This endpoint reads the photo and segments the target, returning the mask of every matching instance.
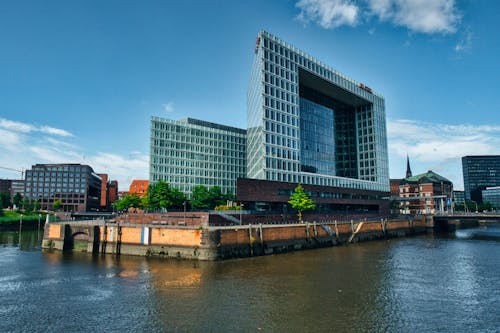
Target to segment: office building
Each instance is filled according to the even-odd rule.
[[[457,205],[464,205],[465,203],[465,195],[464,191],[454,190],[453,193],[453,200],[456,206]]]
[[[493,187],[500,186],[500,155],[483,155],[481,156],[466,156],[462,157],[463,176],[464,182],[465,200],[468,201],[472,200],[478,203],[483,203],[482,190],[484,190],[488,187]]]
[[[35,164],[31,169],[26,171],[25,178],[26,182],[25,193],[26,198],[31,201],[39,201],[42,210],[53,210],[54,202],[59,200],[62,204],[60,210],[70,212],[77,212],[96,211],[101,208],[101,193],[102,179],[90,166],[78,164]]]
[[[189,196],[194,186],[201,185],[211,188],[218,185],[224,193],[235,193],[236,179],[246,175],[246,130],[189,118],[180,120],[174,120],[152,117],[151,122],[150,165],[150,182],[165,181]]]
[[[482,198],[484,203],[490,203],[494,208],[499,209],[500,209],[500,186],[495,186],[497,187],[489,187],[484,190],[482,190]]]
[[[253,65],[247,99],[247,178],[277,182],[293,183],[321,187],[320,193],[336,193],[334,189],[326,190],[325,187],[355,190],[362,196],[375,198],[374,204],[380,205],[380,199],[389,194],[388,162],[384,99],[365,84],[353,80],[329,66],[263,30],[257,38]],[[238,195],[253,190],[238,187]],[[244,181],[241,186],[250,186],[252,182]],[[252,201],[246,194],[245,199]]]

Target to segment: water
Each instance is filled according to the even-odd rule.
[[[372,242],[279,255],[220,262],[193,262],[132,257],[94,256],[80,253],[68,254],[40,251],[37,232],[23,232],[19,250],[17,232],[0,232],[0,332],[131,332],[434,332],[500,332],[500,226],[486,228],[461,230],[450,236],[432,235]]]

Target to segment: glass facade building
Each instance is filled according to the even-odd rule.
[[[495,208],[499,209],[500,207],[500,186],[496,186],[498,187],[490,187],[485,190],[482,190],[482,196],[483,202],[487,202],[492,204]]]
[[[257,37],[255,53],[247,99],[247,177],[257,179],[389,192],[388,162],[384,99],[365,85],[355,81],[265,31],[261,31]]]
[[[62,201],[61,210],[71,212],[82,212],[100,210],[101,184],[102,180],[100,176],[96,174],[90,166],[78,164],[37,164],[32,166],[31,170],[27,170],[25,176],[25,195],[28,200],[33,201],[39,200],[41,209],[52,210],[54,201],[58,200]]]
[[[466,156],[462,157],[463,176],[464,182],[465,199],[475,201],[479,203],[483,202],[482,194],[482,190],[484,190],[488,187],[493,187],[500,186],[500,155],[484,155],[480,156]]]
[[[180,120],[174,120],[152,117],[151,121],[150,164],[150,182],[156,182],[162,180],[190,196],[193,186],[203,185],[209,188],[219,186],[224,193],[236,193],[236,179],[246,175],[246,130],[189,118]]]

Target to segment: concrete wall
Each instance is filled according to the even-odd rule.
[[[394,236],[401,236],[419,232],[425,232],[426,226],[425,219],[412,221],[408,220],[387,221],[383,220],[326,224],[312,223],[282,225],[268,225],[264,224],[226,227],[197,228],[162,225],[130,224],[124,225],[92,221],[84,222],[50,223],[44,232],[43,248],[50,248],[102,253],[160,256],[201,260],[210,260],[278,253],[286,251],[335,245],[350,242]]]

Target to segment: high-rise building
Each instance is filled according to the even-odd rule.
[[[201,185],[210,188],[216,186],[220,187],[224,193],[236,193],[236,179],[246,175],[246,130],[189,118],[180,120],[174,120],[152,117],[151,122],[150,165],[150,182],[165,181],[189,196],[194,186]]]
[[[31,170],[27,170],[25,176],[26,184],[25,191],[25,195],[27,199],[32,201],[39,200],[41,209],[52,210],[55,201],[59,200],[62,204],[60,209],[64,211],[73,212],[79,212],[94,211],[100,209],[102,179],[90,166],[78,164],[37,164],[32,166]]]
[[[483,155],[481,156],[466,156],[462,157],[463,176],[464,182],[465,200],[471,200],[477,203],[483,203],[482,190],[484,190],[488,187],[500,186],[500,155]]]
[[[351,79],[325,64],[265,31],[258,34],[248,96],[247,114],[248,122],[247,155],[247,174],[248,178],[357,189],[372,190],[389,192],[388,164],[384,98],[367,86]]]
[[[286,204],[292,184],[301,183],[313,196],[317,194],[320,210],[346,211],[346,207],[358,211],[380,211],[388,209],[388,203],[383,203],[383,198],[389,196],[389,185],[385,109],[385,103],[383,97],[364,84],[353,80],[329,66],[265,31],[261,31],[257,38],[253,65],[247,99],[247,180],[238,183],[238,200],[254,202],[255,207],[270,207],[275,209]],[[269,188],[273,195],[264,196],[258,188],[263,186],[261,182],[253,182],[248,179],[271,181],[274,185]]]

